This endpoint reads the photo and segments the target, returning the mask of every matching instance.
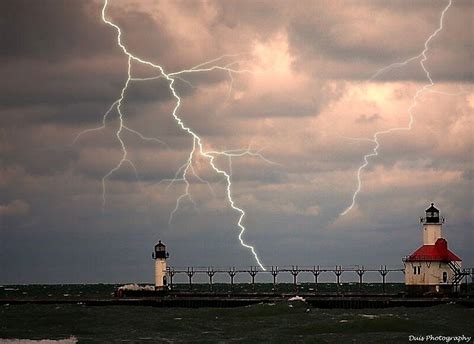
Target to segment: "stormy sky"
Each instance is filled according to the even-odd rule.
[[[422,242],[419,218],[432,201],[447,219],[443,230],[450,248],[470,267],[474,266],[473,241],[473,40],[473,1],[456,0],[446,13],[443,30],[430,42],[426,64],[435,85],[418,99],[412,129],[381,136],[377,157],[372,157],[361,176],[362,186],[354,208],[344,216],[339,215],[349,206],[357,186],[357,170],[375,143],[353,138],[371,138],[377,131],[407,126],[414,94],[428,82],[418,59],[369,80],[380,68],[421,54],[426,40],[439,26],[439,17],[449,1],[121,1],[109,1],[106,17],[121,27],[123,42],[134,55],[162,66],[167,73],[183,70],[223,55],[233,55],[214,63],[249,72],[230,74],[221,70],[182,76],[184,80],[175,79],[175,87],[182,101],[178,116],[201,137],[206,150],[250,149],[261,153],[269,162],[252,155],[232,158],[232,194],[237,205],[246,211],[244,241],[255,247],[264,265],[332,265],[402,266],[401,257],[412,253]],[[163,142],[145,141],[131,131],[122,132],[129,159],[136,165],[137,173],[126,163],[106,180],[106,204],[102,207],[102,178],[119,163],[123,153],[116,134],[120,122],[116,109],[109,114],[102,130],[88,132],[74,140],[81,131],[102,126],[102,116],[119,97],[127,77],[127,58],[117,44],[117,31],[101,20],[102,1],[10,0],[0,2],[0,263],[0,283],[67,283],[153,281],[151,250],[158,238],[167,243],[172,266],[248,266],[256,264],[249,250],[239,245],[238,213],[231,208],[226,197],[226,180],[212,171],[206,158],[195,156],[192,165],[198,176],[188,176],[193,203],[184,198],[170,225],[168,219],[186,185],[182,182],[166,183],[186,161],[193,144],[190,135],[181,130],[170,114],[176,102],[164,78],[129,84],[122,106],[126,126]],[[133,63],[132,74],[137,77],[157,76],[157,71]],[[216,159],[217,167],[230,172],[229,160],[221,157]]]

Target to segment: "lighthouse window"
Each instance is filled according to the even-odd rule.
[[[422,273],[421,272],[421,266],[418,266],[418,274]]]
[[[418,273],[417,272],[417,271],[416,267],[413,267],[414,274]]]

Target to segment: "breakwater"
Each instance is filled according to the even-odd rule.
[[[274,304],[290,302],[304,301],[308,307],[323,308],[377,308],[400,307],[424,307],[450,303],[471,307],[474,299],[474,285],[470,283],[465,286],[461,293],[447,297],[430,295],[422,297],[411,297],[405,294],[405,286],[401,283],[386,283],[385,288],[379,283],[365,283],[361,285],[354,283],[319,283],[316,290],[314,283],[302,283],[295,286],[291,283],[280,283],[276,287],[271,283],[236,283],[231,291],[229,283],[217,283],[212,285],[200,283],[194,284],[191,289],[187,283],[175,284],[173,289],[165,292],[156,292],[152,289],[127,291],[119,298],[117,294],[120,285],[20,285],[0,287],[0,305],[38,304],[42,305],[65,304],[75,304],[89,306],[139,306],[162,307],[188,307],[192,308],[207,307],[220,307],[225,308],[245,306],[256,304]]]
[[[372,308],[407,307],[426,307],[444,304],[456,304],[469,307],[474,307],[474,298],[470,297],[454,297],[436,298],[432,297],[412,298],[385,295],[381,296],[309,296],[306,295],[295,297],[290,295],[284,296],[246,295],[237,296],[201,295],[173,295],[171,296],[149,297],[131,297],[111,299],[29,299],[25,298],[21,299],[0,299],[0,305],[39,304],[80,304],[88,306],[141,306],[164,307],[187,307],[191,308],[208,307],[239,307],[257,304],[272,304],[282,302],[305,302],[310,306],[316,308],[340,308],[349,309]]]

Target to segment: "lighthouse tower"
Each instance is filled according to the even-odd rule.
[[[447,241],[442,236],[442,227],[444,222],[444,218],[440,217],[440,211],[431,203],[430,207],[425,210],[425,217],[420,219],[422,224],[423,240],[423,245],[413,253],[403,259],[405,266],[405,284],[409,293],[440,292],[450,292],[457,291],[460,282],[464,275],[461,269],[461,259],[448,249]]]
[[[425,212],[426,218],[419,218],[423,225],[423,245],[434,245],[438,239],[442,237],[442,223],[444,222],[444,218],[440,218],[439,214],[439,210],[435,207],[433,202],[431,205]]]
[[[154,246],[154,252],[152,253],[152,257],[155,261],[155,290],[162,290],[167,288],[167,281],[166,260],[169,256],[169,254],[166,250],[166,246],[160,241]]]

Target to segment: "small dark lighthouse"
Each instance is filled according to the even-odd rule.
[[[166,260],[169,256],[169,254],[166,250],[166,246],[160,240],[154,247],[154,252],[152,253],[152,257],[155,261],[155,290],[161,290],[167,288],[167,281]]]

